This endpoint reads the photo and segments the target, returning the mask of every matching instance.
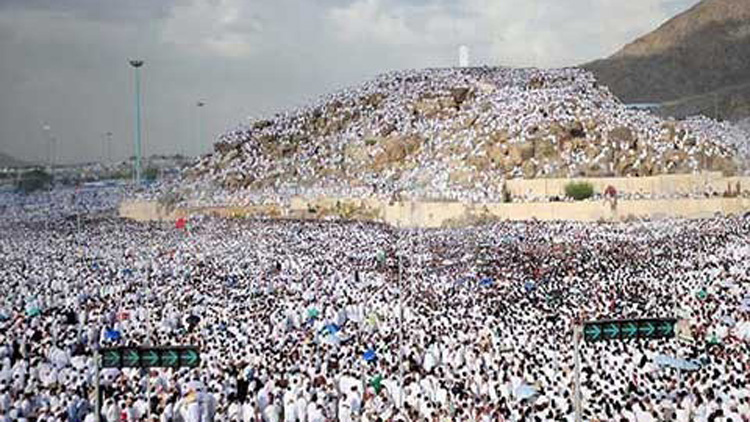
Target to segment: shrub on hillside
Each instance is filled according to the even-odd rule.
[[[512,196],[510,191],[505,183],[503,183],[502,190],[502,202],[507,203],[513,202],[512,201]]]
[[[569,182],[565,187],[565,192],[567,196],[576,200],[583,200],[592,197],[594,193],[594,189],[592,184],[587,182]]]

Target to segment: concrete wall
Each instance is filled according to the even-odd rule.
[[[616,221],[634,217],[654,219],[668,217],[701,218],[710,217],[718,213],[724,215],[741,214],[750,211],[750,198],[708,198],[702,199],[651,200],[639,200],[619,201],[616,208],[612,208],[611,204],[603,201],[592,202],[536,203],[514,203],[471,205],[456,203],[402,203],[386,206],[382,220],[390,224],[406,227],[426,227],[433,228],[449,226],[461,226],[480,221],[497,220],[528,220],[534,218],[539,220]]]
[[[164,221],[176,219],[180,216],[178,212],[169,212],[162,207],[155,201],[131,200],[126,200],[121,202],[119,209],[119,214],[121,217],[138,221]]]
[[[666,217],[705,218],[718,213],[726,215],[750,212],[750,199],[717,197],[698,199],[619,200],[616,209],[604,201],[590,202],[522,202],[477,204],[453,202],[390,202],[375,198],[309,198],[293,197],[289,205],[271,204],[236,207],[213,207],[165,209],[153,201],[124,201],[119,208],[121,217],[142,221],[153,220],[167,221],[196,214],[230,217],[266,216],[276,218],[321,219],[329,217],[383,222],[404,227],[439,227],[470,224],[479,221],[494,220],[526,220],[534,218],[541,220],[577,220],[581,221],[620,220],[631,217],[652,218]],[[740,184],[743,191],[750,189],[750,177],[724,177],[719,173],[701,173],[693,175],[667,175],[654,177],[581,179],[593,183],[596,192],[602,192],[611,184],[621,193],[638,193],[654,195],[670,195],[705,192],[708,187],[719,194]],[[564,188],[572,179],[508,180],[508,188],[514,196],[564,196]]]
[[[215,207],[180,209],[167,213],[151,202],[123,202],[120,208],[120,216],[140,221],[155,220],[167,221],[190,215],[215,215],[225,217],[241,217],[264,216],[277,218],[322,219],[329,217],[371,221],[381,221],[395,226],[432,228],[467,225],[482,221],[499,220],[528,220],[534,218],[539,220],[616,221],[634,217],[655,219],[667,217],[706,218],[716,214],[737,215],[750,211],[750,198],[716,198],[701,199],[645,200],[621,200],[614,209],[611,204],[603,201],[587,202],[465,204],[454,202],[403,202],[389,203],[370,200],[324,198],[310,201],[297,198],[289,208],[282,208],[276,205],[269,205],[246,207]]]
[[[121,203],[119,207],[119,215],[124,218],[131,219],[137,221],[173,221],[182,217],[188,217],[192,215],[210,215],[227,218],[251,216],[266,216],[276,218],[286,218],[289,211],[276,204],[246,206],[216,207],[177,208],[168,210],[161,206],[155,201],[133,200],[126,200]]]
[[[705,192],[708,187],[716,192],[724,192],[727,188],[729,182],[734,190],[736,182],[740,182],[742,190],[750,190],[750,177],[723,177],[720,172],[706,172],[697,174],[671,175],[665,175],[649,177],[593,178],[587,179],[583,178],[575,180],[586,181],[592,184],[596,192],[603,193],[608,186],[612,185],[621,193],[663,195],[672,195],[680,193],[684,194],[696,192]],[[527,195],[540,196],[564,196],[564,188],[572,179],[517,179],[507,181],[508,190],[515,196]]]

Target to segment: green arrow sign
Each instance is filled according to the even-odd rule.
[[[194,367],[198,366],[199,360],[199,356],[197,351],[193,349],[186,349],[181,351],[180,356],[180,360],[181,366]]]
[[[122,359],[124,367],[138,367],[140,360],[140,355],[138,349],[124,349],[122,354],[123,358]]]
[[[652,340],[664,338],[672,338],[675,334],[674,328],[677,322],[675,318],[651,318],[647,319],[605,320],[585,322],[583,332],[585,341],[592,342],[606,340],[615,340],[646,339]]]
[[[197,367],[200,363],[200,355],[197,347],[160,347],[156,348],[142,347],[138,348],[130,347],[106,348],[101,350],[102,356],[101,363],[103,367],[140,367],[144,368],[157,367],[170,367],[174,368],[183,367]]]
[[[121,360],[121,355],[119,350],[108,349],[103,351],[102,356],[102,367],[119,367]]]
[[[175,367],[179,366],[179,357],[178,352],[172,349],[168,349],[161,352],[161,365],[167,367]]]
[[[141,366],[146,367],[152,367],[159,366],[159,356],[155,350],[151,349],[146,349],[142,351],[140,358]]]
[[[639,331],[643,334],[648,337],[652,336],[655,330],[654,324],[649,321],[648,321],[643,324],[643,325],[639,327]]]
[[[605,327],[604,331],[605,335],[611,339],[617,337],[619,333],[619,327],[614,323],[610,323]]]
[[[669,336],[673,333],[674,329],[674,325],[666,321],[664,321],[659,325],[658,329],[659,333],[663,336]]]
[[[593,324],[585,327],[584,332],[584,333],[588,340],[590,340],[594,341],[599,339],[601,334],[601,330],[599,326],[597,325]]]
[[[626,337],[631,338],[635,338],[638,332],[638,328],[635,324],[631,322],[627,322],[622,329],[622,331],[625,335]]]

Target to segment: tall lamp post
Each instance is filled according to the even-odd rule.
[[[102,160],[105,165],[111,162],[111,147],[113,132],[105,132],[103,139],[103,148],[102,153],[103,155]]]
[[[137,186],[140,186],[142,177],[141,158],[141,115],[140,70],[144,63],[144,60],[130,60],[129,63],[135,70],[135,88],[136,114],[135,158],[135,181]]]
[[[42,128],[47,136],[48,150],[48,154],[49,172],[51,176],[54,182],[55,158],[55,153],[56,155],[55,146],[56,140],[52,132],[51,126],[47,124],[43,124]]]
[[[45,222],[45,230],[49,229],[49,223],[52,217],[52,203],[53,205],[52,191],[54,187],[55,177],[55,138],[52,132],[51,126],[45,123],[42,128],[47,136],[49,156],[49,167],[50,181],[49,192],[48,213],[48,217]]]
[[[201,110],[205,105],[205,101],[200,100],[196,103],[197,109],[197,146],[198,152],[197,156],[200,157],[202,148],[202,124],[201,117],[202,119]]]

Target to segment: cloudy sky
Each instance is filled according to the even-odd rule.
[[[698,0],[153,0],[0,0],[0,151],[31,161],[45,160],[48,134],[59,140],[59,160],[67,162],[102,159],[104,133],[113,132],[113,155],[118,158],[128,157],[133,149],[134,94],[133,70],[127,64],[128,58],[144,58],[143,79],[144,145],[146,153],[195,153],[209,151],[210,139],[249,117],[260,117],[305,103],[321,94],[358,83],[388,70],[456,65],[458,45],[469,45],[473,65],[548,66],[574,65],[611,54],[632,39],[650,31],[675,14],[695,4]],[[198,100],[205,101],[206,106],[198,110]]]

